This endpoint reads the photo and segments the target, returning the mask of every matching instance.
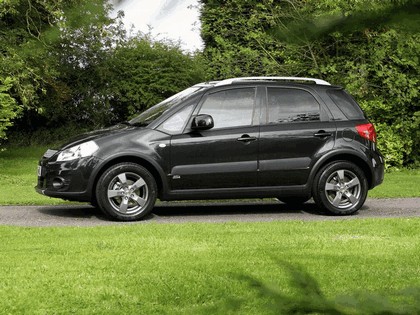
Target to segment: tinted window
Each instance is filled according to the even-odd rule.
[[[364,118],[364,114],[360,107],[359,106],[353,98],[343,90],[328,90],[328,93],[331,98],[334,102],[341,110],[348,119],[362,119]]]
[[[195,105],[189,105],[180,110],[169,118],[162,124],[160,125],[159,130],[170,134],[174,134],[181,133],[190,114],[194,106]]]
[[[200,110],[199,114],[207,114],[212,116],[214,121],[214,128],[222,128],[231,127],[252,125],[255,97],[255,88],[244,88],[242,89],[231,89],[214,93],[209,95],[204,102]]]
[[[307,91],[296,89],[274,88],[267,88],[268,96],[268,122],[271,123],[296,122],[309,121],[320,121],[320,110],[319,105],[315,98]]]

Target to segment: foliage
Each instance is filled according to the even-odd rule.
[[[106,17],[110,7],[105,6],[102,0],[89,1],[85,0],[76,0],[66,1],[62,0],[50,1],[33,0],[29,1],[19,0],[0,1],[0,53],[2,57],[0,61],[0,77],[12,77],[8,91],[9,96],[15,100],[14,108],[23,108],[25,116],[23,120],[19,121],[19,125],[31,128],[50,122],[56,125],[55,112],[63,111],[67,114],[73,112],[79,112],[77,105],[63,110],[73,98],[69,86],[74,86],[75,81],[65,80],[68,76],[68,64],[84,65],[85,69],[89,66],[76,52],[87,54],[91,51],[91,47],[101,42],[100,48],[95,47],[97,52],[103,50],[104,36],[98,38],[97,34],[105,30],[104,25],[109,24],[111,20]],[[89,34],[89,40],[85,40],[85,34]]]
[[[17,107],[15,100],[7,93],[10,89],[12,84],[11,85],[12,78],[8,77],[4,79],[0,79],[0,139],[6,137],[6,128],[12,125],[12,121],[19,113],[21,109],[18,105]]]
[[[202,28],[201,32],[205,47],[203,53],[208,63],[207,78],[212,80],[240,76],[265,75],[276,75],[280,70],[279,66],[283,63],[282,51],[284,47],[281,43],[273,39],[266,31],[276,26],[276,20],[271,7],[273,1],[210,0],[201,0],[201,18]]]
[[[205,47],[204,53],[213,69],[211,75],[215,78],[248,75],[313,76],[344,86],[359,102],[378,129],[378,144],[387,161],[387,167],[400,167],[415,164],[420,160],[419,149],[420,145],[419,128],[420,123],[419,96],[419,65],[420,37],[418,23],[413,23],[420,14],[419,0],[383,1],[334,0],[321,2],[316,0],[300,1],[295,0],[283,1],[265,0],[261,1],[219,0],[203,0],[201,10],[203,27],[202,31]],[[269,65],[259,61],[269,59]]]
[[[323,293],[319,284],[314,277],[300,267],[286,262],[280,262],[279,266],[286,270],[290,275],[290,286],[296,291],[289,295],[284,294],[284,288],[279,287],[275,287],[251,277],[244,276],[240,277],[250,284],[253,288],[257,290],[260,296],[271,301],[266,307],[274,314],[309,314],[342,315],[354,315],[358,314],[373,315],[379,314],[400,315],[406,314],[407,315],[420,313],[420,288],[407,288],[396,293],[390,298],[381,294],[360,291],[350,295],[340,295],[331,300]]]
[[[53,129],[64,124],[93,128],[114,123],[150,106],[185,87],[202,80],[199,58],[183,53],[178,46],[169,42],[156,42],[147,35],[139,33],[128,37],[122,22],[123,13],[119,13],[114,19],[110,17],[112,7],[107,0],[57,0],[48,2],[39,0],[9,0],[0,2],[0,53],[3,57],[0,61],[0,79],[7,77],[11,78],[2,90],[2,98],[7,96],[8,104],[7,119],[2,130],[14,123],[13,133],[31,133],[41,128]],[[20,119],[12,120],[20,114]]]
[[[99,92],[105,96],[114,115],[120,120],[136,114],[194,84],[204,80],[204,72],[199,58],[185,53],[173,43],[154,41],[147,36],[130,38],[123,44],[117,47],[102,69]]]

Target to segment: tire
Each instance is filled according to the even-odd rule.
[[[310,197],[279,197],[281,198],[276,198],[280,201],[286,204],[291,205],[301,205],[310,199]]]
[[[106,215],[112,219],[122,221],[132,221],[141,219],[151,212],[155,203],[157,195],[157,188],[155,179],[147,169],[135,163],[121,163],[112,166],[104,172],[98,181],[96,188],[96,199],[99,207]]]
[[[353,163],[345,161],[337,161],[327,165],[320,170],[315,177],[313,189],[313,197],[318,207],[332,214],[339,215],[349,215],[358,211],[363,205],[366,199],[368,190],[368,185],[366,177],[363,171]]]

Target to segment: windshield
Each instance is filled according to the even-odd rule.
[[[147,125],[161,116],[168,110],[173,106],[177,104],[188,97],[202,89],[204,87],[198,86],[193,86],[182,91],[174,95],[152,107],[148,109],[139,115],[128,122],[130,125],[145,126]]]

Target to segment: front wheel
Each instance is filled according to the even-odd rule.
[[[151,212],[155,203],[157,195],[157,190],[156,181],[148,170],[138,164],[130,163],[121,163],[112,166],[104,172],[98,181],[96,188],[96,200],[101,210],[108,216],[113,219],[123,221],[134,221],[142,218]]]
[[[321,169],[315,177],[313,192],[313,198],[318,206],[330,213],[340,215],[348,215],[357,212],[363,205],[367,197],[368,185],[366,177],[362,170],[359,167],[352,163],[344,161],[339,161],[329,164]]]

